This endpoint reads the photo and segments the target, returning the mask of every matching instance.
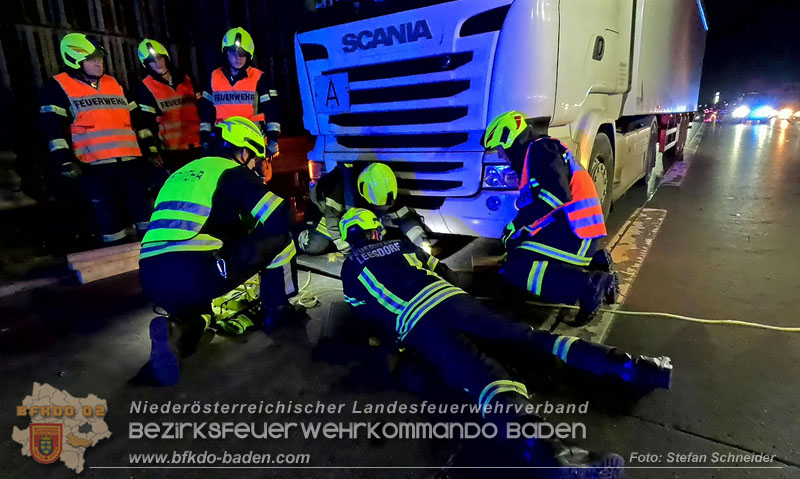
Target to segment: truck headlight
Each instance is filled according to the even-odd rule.
[[[519,180],[516,173],[514,171],[509,165],[488,165],[484,167],[483,182],[483,188],[496,189],[517,189],[519,186]]]

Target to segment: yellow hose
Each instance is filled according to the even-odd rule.
[[[777,331],[784,332],[800,332],[800,327],[782,327],[738,320],[727,320],[698,318],[670,313],[658,312],[624,311],[616,309],[600,308],[598,311],[621,315],[655,317],[680,320],[704,324],[721,325],[740,326]],[[543,303],[531,301],[527,301],[527,303],[537,306],[558,309],[562,308],[575,309],[580,307],[573,305]]]
[[[307,274],[307,279],[303,285],[299,290],[297,295],[289,300],[291,304],[298,304],[308,309],[312,308],[319,305],[318,295],[320,295],[335,292],[340,292],[343,290],[337,289],[322,290],[314,292],[307,289],[310,284],[312,275],[309,271]]]

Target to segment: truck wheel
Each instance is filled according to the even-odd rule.
[[[614,177],[614,155],[610,140],[605,133],[600,132],[596,135],[590,159],[589,168],[589,173],[593,181],[602,205],[604,217],[607,217],[610,211]]]

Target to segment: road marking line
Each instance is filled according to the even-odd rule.
[[[620,281],[620,294],[617,303],[607,308],[615,310],[620,308],[629,294],[631,288],[659,230],[667,214],[667,210],[650,208],[639,208],[629,219],[620,231],[610,243],[609,247]],[[582,339],[601,343],[605,341],[612,324],[615,315],[611,313],[603,313],[599,319],[586,326],[575,328],[563,323],[559,325],[554,332],[561,335],[577,336]]]

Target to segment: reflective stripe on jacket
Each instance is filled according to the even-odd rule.
[[[162,113],[157,119],[159,126],[159,136],[165,150],[185,150],[195,146],[200,146],[199,125],[199,119],[194,88],[188,76],[174,89],[168,85],[148,75],[143,81],[144,84],[153,95]]]
[[[211,102],[215,105],[217,123],[231,116],[242,116],[250,119],[254,122],[265,121],[265,113],[257,113],[259,100],[257,89],[258,82],[264,72],[253,67],[248,67],[247,76],[231,85],[221,68],[217,68],[212,72],[211,85]]]
[[[588,172],[576,161],[571,153],[567,150],[565,160],[569,163],[571,174],[570,183],[571,201],[558,206],[549,213],[532,224],[528,228],[532,237],[553,221],[553,216],[561,210],[566,216],[572,230],[580,239],[591,239],[603,237],[607,234],[601,204],[595,186]],[[526,154],[524,171],[527,171],[528,158]],[[526,183],[525,188],[530,187]],[[530,152],[530,145],[527,151]]]
[[[65,72],[54,77],[69,98],[73,121],[70,127],[75,158],[84,163],[92,163],[97,161],[123,157],[137,157],[141,155],[136,136],[131,126],[130,108],[121,86],[113,77],[104,74],[99,80],[97,89],[72,77]]]
[[[179,169],[168,178],[158,195],[148,229],[142,241],[141,259],[170,251],[198,251],[219,249],[222,245],[222,241],[212,236],[200,233],[211,212],[213,196],[220,178],[224,172],[239,165],[234,160],[218,157],[205,157],[194,161]]]

